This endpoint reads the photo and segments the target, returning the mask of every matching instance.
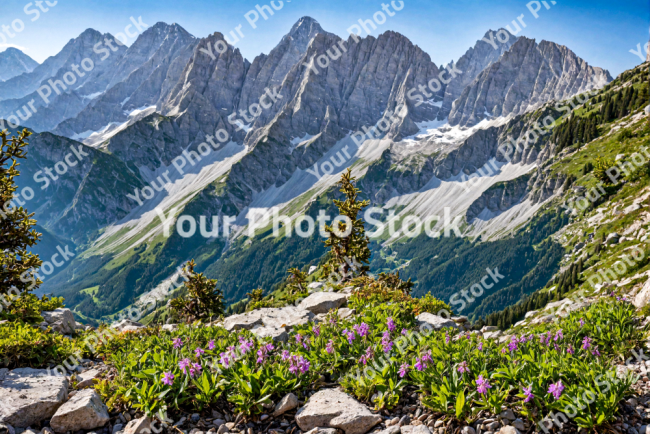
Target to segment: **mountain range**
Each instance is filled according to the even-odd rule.
[[[562,149],[547,134],[527,139],[546,117],[561,118],[565,101],[605,86],[613,80],[607,71],[589,64],[563,45],[509,34],[506,43],[486,43],[497,31],[488,30],[463,56],[447,65],[436,64],[429,55],[403,35],[390,30],[378,36],[341,38],[324,30],[314,18],[301,18],[274,49],[249,61],[218,32],[198,39],[176,24],[158,23],[144,31],[130,47],[121,46],[112,35],[90,29],[68,42],[58,54],[0,84],[0,117],[34,131],[29,148],[30,158],[21,164],[20,188],[30,187],[37,193],[27,202],[50,241],[42,247],[45,256],[55,243],[67,243],[76,257],[46,278],[40,291],[63,295],[81,318],[107,319],[169,282],[180,264],[195,257],[198,270],[219,280],[228,302],[236,303],[257,286],[269,292],[284,282],[287,262],[305,267],[318,264],[325,251],[319,238],[268,237],[268,226],[249,235],[246,216],[252,210],[270,212],[274,208],[294,219],[304,214],[314,215],[338,196],[335,186],[341,172],[350,167],[364,196],[399,223],[405,216],[461,218],[462,233],[448,238],[406,238],[402,232],[373,242],[372,271],[400,270],[415,277],[417,294],[429,291],[441,298],[451,293],[433,277],[442,269],[467,268],[469,277],[485,269],[485,260],[469,260],[471,254],[492,249],[507,251],[487,265],[512,268],[512,273],[494,292],[523,284],[526,274],[552,275],[559,261],[557,249],[538,250],[521,247],[533,240],[517,231],[522,225],[541,224],[537,216],[547,200],[563,189],[565,178],[544,169]],[[160,213],[169,216],[234,217],[231,236],[214,238],[165,236]],[[38,90],[51,81],[60,80],[85,58],[93,59],[94,69],[45,103]],[[80,162],[47,186],[38,175],[69,155],[73,147]],[[521,139],[529,143],[506,158],[498,148]],[[101,43],[117,47],[104,59],[92,48]],[[414,251],[440,251],[419,265]],[[15,53],[4,69],[12,71],[21,60]],[[221,129],[229,139],[207,145]],[[518,254],[529,258],[523,267],[514,256]],[[506,306],[496,306],[480,311],[485,315]],[[377,125],[388,125],[372,134],[364,133]],[[204,155],[195,163],[186,155]],[[472,285],[472,281],[461,280],[455,286]],[[322,173],[325,162],[333,169]],[[180,157],[186,164],[178,171]],[[149,185],[150,197],[142,195]]]

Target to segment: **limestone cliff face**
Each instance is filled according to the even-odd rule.
[[[532,174],[527,174],[510,181],[501,182],[493,185],[484,192],[481,195],[468,209],[466,213],[466,218],[468,223],[472,223],[475,218],[485,210],[495,213],[503,212],[520,202],[528,192],[528,184]]]
[[[112,123],[122,123],[128,120],[128,114],[135,109],[155,105],[168,94],[171,87],[176,84],[198,40],[177,24],[170,25],[158,23],[143,32],[129,48],[116,65],[116,72],[111,78],[108,88],[103,94],[95,98],[77,115],[60,123],[53,132],[70,138],[88,131],[98,131]]]
[[[471,126],[487,118],[523,113],[537,107],[551,100],[562,100],[579,93],[603,86],[613,80],[607,71],[590,65],[566,47],[547,41],[542,41],[538,44],[532,39],[520,37],[498,61],[492,64],[479,74],[474,81],[465,88],[460,96],[454,103],[449,116],[449,124]]]
[[[443,119],[448,116],[451,111],[453,102],[460,97],[464,89],[480,74],[490,65],[498,61],[501,56],[516,42],[517,38],[505,29],[500,29],[496,31],[489,30],[481,40],[477,41],[474,47],[470,48],[456,63],[452,62],[451,66],[455,69],[462,72],[455,77],[453,77],[446,87],[443,103],[438,118]]]
[[[510,163],[514,164],[541,165],[554,155],[554,145],[550,140],[551,133],[541,135],[536,128],[543,118],[550,115],[557,119],[563,114],[554,109],[553,104],[549,104],[533,114],[519,115],[502,125],[478,130],[460,143],[435,152],[430,151],[436,146],[435,138],[406,154],[401,144],[397,143],[383,153],[381,158],[372,164],[362,180],[362,189],[377,203],[383,203],[391,197],[418,191],[435,178],[446,180],[464,175],[468,177],[476,173],[484,175],[497,171],[495,164]],[[535,202],[543,201],[555,193],[562,183],[557,186],[555,182],[541,175],[531,177],[526,192],[536,190]]]
[[[92,96],[104,91],[114,75],[116,66],[122,58],[127,49],[118,43],[113,36],[88,29],[79,36],[73,39],[55,56],[49,58],[31,72],[13,78],[5,82],[0,82],[0,118],[6,119],[12,115],[18,117],[18,123],[39,131],[52,130],[59,122],[77,115],[91,100]],[[51,93],[48,98],[49,104],[35,91],[44,84],[49,85]],[[93,61],[93,68],[89,71],[85,71],[79,66],[85,58]],[[50,80],[57,86],[55,91],[49,84]],[[30,110],[30,101],[37,112]],[[75,75],[73,66],[81,72]],[[107,44],[112,45],[115,51],[111,51]],[[70,74],[75,78],[70,85]],[[63,78],[67,73],[68,84]],[[106,50],[108,57],[100,50]]]

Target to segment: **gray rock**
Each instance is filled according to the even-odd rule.
[[[298,407],[299,403],[298,398],[293,393],[289,393],[283,397],[278,403],[275,407],[273,415],[275,418],[285,413]]]
[[[93,380],[100,377],[101,371],[95,368],[89,369],[78,374],[77,375],[78,380],[77,389],[81,389],[94,386],[94,382]]]
[[[2,423],[0,423],[0,434],[15,434],[15,432],[14,428],[10,425]]]
[[[48,371],[29,368],[20,368],[9,372],[5,372],[4,379],[0,373],[0,421],[16,428],[23,428],[36,424],[45,419],[52,417],[56,411],[67,399],[69,383],[66,377],[50,375]]]
[[[178,325],[176,324],[165,324],[162,326],[162,330],[168,331],[172,332],[178,330]]]
[[[476,432],[474,428],[470,426],[464,426],[461,430],[461,434],[476,434]]]
[[[281,308],[263,308],[242,314],[229,316],[223,321],[223,327],[229,331],[245,329],[248,330],[261,326],[269,327],[277,329],[282,328],[288,331],[294,326],[307,324],[315,315],[311,312],[291,306]]]
[[[446,319],[440,316],[431,313],[425,312],[418,315],[417,318],[419,330],[423,332],[434,330],[439,330],[446,327],[453,328],[458,328],[458,326],[455,322],[450,319]]]
[[[131,320],[125,319],[112,325],[111,327],[121,332],[136,331],[146,327],[142,324]]]
[[[122,432],[122,430],[124,427],[124,425],[122,424],[116,424],[113,426],[112,433],[115,434],[119,432]]]
[[[345,305],[348,297],[346,294],[323,292],[318,292],[310,295],[301,302],[298,308],[312,312],[314,314],[326,313],[333,309],[339,308]]]
[[[518,430],[515,427],[511,426],[504,426],[497,432],[500,434],[520,434]]]
[[[492,332],[500,330],[495,326],[484,326],[484,327],[480,329],[481,333]]]
[[[517,418],[516,417],[514,413],[511,409],[507,409],[503,411],[498,415],[501,417],[501,418],[511,420],[509,421],[513,421]]]
[[[342,430],[347,434],[365,434],[368,430],[382,421],[381,416],[372,414],[367,407],[338,389],[323,389],[311,396],[308,401],[298,412],[296,416],[296,421],[302,431],[308,431],[317,427],[337,428]]]
[[[523,431],[527,430],[525,428],[524,422],[521,419],[517,418],[512,422],[512,426],[518,430],[523,432]]]
[[[87,389],[78,392],[75,396],[59,408],[49,423],[56,433],[64,433],[69,431],[88,430],[103,426],[110,420],[108,410],[95,390],[91,389]]]
[[[226,424],[220,425],[217,431],[217,434],[222,434],[229,433],[230,431]]]
[[[282,327],[278,328],[268,327],[262,327],[264,326],[251,329],[251,332],[261,339],[269,337],[276,342],[281,342],[285,343],[288,342],[289,336],[286,330]]]
[[[397,424],[396,424],[388,426],[385,430],[380,431],[380,434],[397,434],[401,432],[401,427]]]
[[[124,434],[151,434],[151,420],[146,416],[143,417],[138,419],[134,419],[129,422],[126,426],[124,430]]]
[[[523,113],[533,107],[538,107],[551,100],[559,101],[580,93],[601,87],[611,81],[612,77],[606,70],[590,66],[566,47],[549,41],[542,41],[538,44],[532,39],[521,36],[503,56],[480,72],[474,81],[463,89],[462,93],[454,103],[449,115],[449,125],[472,126],[489,117]],[[553,71],[548,68],[549,63],[558,66]]]
[[[76,326],[73,313],[69,309],[59,308],[53,311],[41,312],[41,315],[46,322],[56,331],[63,334],[70,334],[74,333]]]
[[[650,301],[650,277],[646,282],[642,288],[637,294],[634,299],[633,303],[635,307],[640,308],[645,307]]]
[[[351,317],[356,314],[356,310],[355,309],[345,308],[340,308],[338,311],[338,317],[342,319],[346,319]]]
[[[304,434],[339,434],[342,432],[339,430],[334,428],[330,428],[316,427]]]
[[[401,434],[431,434],[431,431],[427,426],[423,425],[414,426],[412,425],[404,425],[406,426],[401,426],[400,430]]]

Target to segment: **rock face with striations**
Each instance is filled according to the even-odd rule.
[[[500,29],[496,31],[489,30],[482,39],[476,42],[475,46],[471,48],[456,62],[452,62],[453,69],[461,72],[448,83],[445,90],[444,98],[438,119],[443,119],[449,115],[454,101],[461,96],[463,89],[467,86],[488,66],[498,61],[501,55],[510,49],[518,38],[505,29]]]
[[[77,114],[97,95],[105,90],[115,72],[115,67],[122,58],[126,50],[125,45],[120,45],[111,34],[103,34],[93,29],[89,29],[68,43],[60,53],[53,57],[49,58],[30,73],[23,74],[0,84],[0,118],[32,128],[38,131],[51,130],[60,122]],[[80,64],[85,59],[90,59],[94,66],[90,71],[85,72],[79,69],[83,75],[74,73],[74,67],[78,69]],[[36,90],[46,83],[51,93],[46,101]],[[36,110],[35,114],[30,111],[28,104],[32,101]],[[106,41],[114,47],[114,51],[109,50],[106,45]],[[106,58],[100,48],[111,52]],[[56,91],[49,83],[50,79],[56,86]],[[75,78],[71,83],[70,74]],[[67,85],[63,76],[67,76]],[[14,116],[13,121],[9,116]]]
[[[472,126],[487,118],[519,114],[537,107],[550,100],[561,100],[579,93],[602,87],[611,81],[612,77],[606,70],[591,66],[566,47],[549,41],[542,41],[538,44],[532,39],[520,37],[500,59],[481,72],[472,83],[465,88],[460,96],[454,103],[449,116],[449,123],[453,125]]]
[[[48,371],[29,368],[20,368],[7,373],[6,370],[0,370],[0,422],[6,423],[14,427],[23,428],[36,424],[45,419],[52,417],[58,409],[67,399],[69,382],[66,377],[51,375]]]
[[[158,23],[144,31],[128,49],[116,66],[116,71],[104,93],[91,101],[78,115],[59,124],[53,132],[69,137],[80,137],[88,144],[93,144],[102,140],[116,125],[109,127],[111,123],[120,124],[129,120],[129,114],[136,109],[149,106],[156,106],[158,102],[166,97],[171,88],[179,79],[182,71],[189,59],[198,40],[177,24]],[[90,132],[105,130],[105,133],[85,139]]]

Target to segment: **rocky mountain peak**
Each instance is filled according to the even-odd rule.
[[[9,47],[4,51],[0,53],[0,81],[4,81],[27,72],[33,71],[39,64],[30,57],[22,52],[22,51],[13,47]]]
[[[298,20],[293,26],[288,34],[283,39],[291,38],[293,42],[298,48],[300,52],[305,52],[309,43],[316,34],[326,33],[318,22],[318,21],[310,17],[306,16]]]
[[[465,87],[460,96],[453,104],[449,117],[450,124],[469,126],[477,124],[483,119],[514,114],[520,114],[538,107],[551,100],[563,100],[579,93],[602,87],[613,79],[605,69],[591,66],[565,46],[542,40],[538,45],[534,39],[520,37],[496,61],[485,68],[470,84]]]

